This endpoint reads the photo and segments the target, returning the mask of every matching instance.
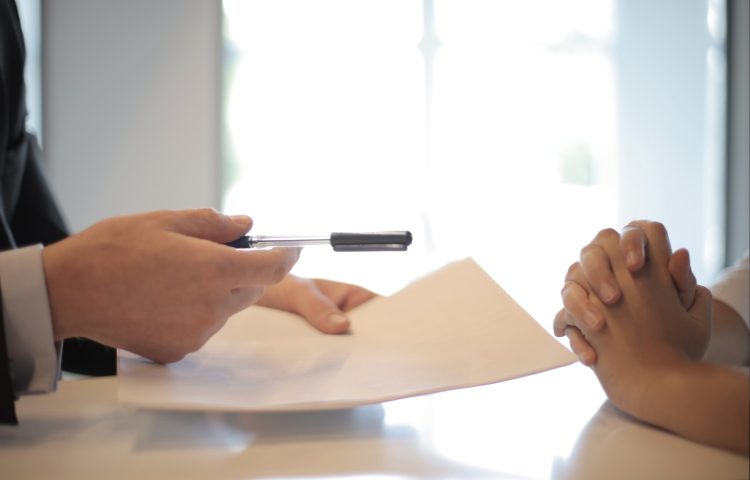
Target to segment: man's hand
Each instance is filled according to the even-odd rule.
[[[554,320],[554,331],[557,336],[567,335],[571,348],[584,365],[590,366],[596,363],[597,353],[581,332],[583,328],[592,331],[597,331],[605,327],[604,319],[593,306],[584,293],[583,284],[589,285],[599,300],[610,306],[621,299],[621,289],[615,278],[609,258],[606,253],[595,241],[582,249],[579,262],[572,264],[569,270],[561,294],[563,300],[564,308],[558,312]],[[664,253],[670,256],[667,265],[682,304],[687,309],[692,306],[696,293],[696,280],[690,267],[690,261],[688,251],[681,248],[672,254],[666,230],[661,223],[642,220],[629,223],[623,230],[618,244],[625,265],[630,272],[636,272],[643,268],[648,260],[646,255],[649,237],[659,238]],[[685,348],[695,350],[695,345],[689,345]],[[700,344],[704,339],[697,339],[695,344]]]
[[[267,289],[258,304],[268,307],[295,313],[303,317],[313,326],[322,332],[334,334],[348,332],[350,325],[350,321],[345,313],[373,298],[376,294],[359,286],[327,280],[300,278],[289,274],[282,282]]]
[[[252,220],[245,216],[228,217],[210,209],[181,211],[163,211],[112,218],[96,224],[90,228],[44,249],[43,258],[55,338],[82,336],[119,348],[123,348],[158,362],[173,362],[198,349],[225,323],[228,317],[254,303],[262,296],[264,287],[281,282],[298,259],[299,249],[280,249],[253,251],[238,250],[222,245],[241,236],[251,228]]]

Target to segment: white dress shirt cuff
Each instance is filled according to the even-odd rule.
[[[16,395],[52,392],[56,390],[60,371],[61,343],[54,341],[51,317],[42,258],[42,245],[36,245],[18,249],[0,252],[0,291],[2,295],[3,313],[6,338],[13,387]]]

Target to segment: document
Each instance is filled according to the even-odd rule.
[[[470,258],[450,264],[412,283],[393,295],[374,299],[348,313],[353,324],[349,334],[327,335],[317,331],[296,315],[255,306],[236,314],[202,349],[173,364],[159,365],[122,350],[118,352],[118,397],[122,404],[151,409],[218,411],[278,411],[346,408],[424,394],[500,382],[570,364],[576,360],[575,356],[550,335]]]

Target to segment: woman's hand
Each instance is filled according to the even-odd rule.
[[[595,241],[581,249],[580,261],[570,266],[561,294],[564,306],[557,314],[554,321],[554,331],[557,336],[567,335],[571,348],[584,365],[591,366],[596,363],[597,353],[581,332],[584,327],[590,331],[597,331],[605,327],[603,318],[583,293],[582,284],[588,285],[600,301],[611,306],[621,299],[621,289],[614,275],[611,263],[606,253]],[[663,225],[657,222],[643,220],[630,222],[623,230],[619,240],[619,249],[627,270],[633,273],[642,269],[648,260],[647,253],[649,237],[660,238],[660,244],[669,258],[667,266],[683,306],[687,309],[692,306],[696,293],[696,279],[690,267],[690,259],[687,250],[681,249],[672,254],[667,234]],[[686,345],[693,355],[697,354],[692,346]]]
[[[711,293],[702,286],[695,286],[691,308],[685,309],[680,293],[675,287],[672,273],[668,267],[673,256],[665,230],[657,224],[647,231],[647,254],[645,263],[635,273],[631,272],[620,249],[621,237],[615,230],[602,230],[589,246],[598,249],[606,256],[620,291],[618,300],[610,304],[604,303],[587,282],[581,268],[575,264],[567,275],[580,299],[588,302],[587,307],[596,312],[601,320],[593,329],[582,323],[580,330],[583,337],[599,354],[594,370],[610,399],[626,412],[640,417],[642,410],[641,403],[655,383],[666,377],[666,373],[680,370],[702,356],[708,342],[711,326]]]

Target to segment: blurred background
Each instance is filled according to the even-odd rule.
[[[256,234],[326,234],[332,231],[411,230],[416,241],[407,253],[337,254],[323,247],[307,248],[294,273],[356,282],[386,295],[450,260],[472,256],[547,329],[560,304],[559,292],[567,266],[577,259],[580,248],[603,227],[620,228],[631,219],[655,219],[667,225],[674,248],[688,247],[699,282],[709,285],[719,270],[748,249],[748,131],[748,0],[367,0],[162,0],[158,2],[143,0],[19,0],[28,47],[29,127],[41,134],[50,180],[74,232],[108,216],[152,209],[209,206],[254,217]]]

